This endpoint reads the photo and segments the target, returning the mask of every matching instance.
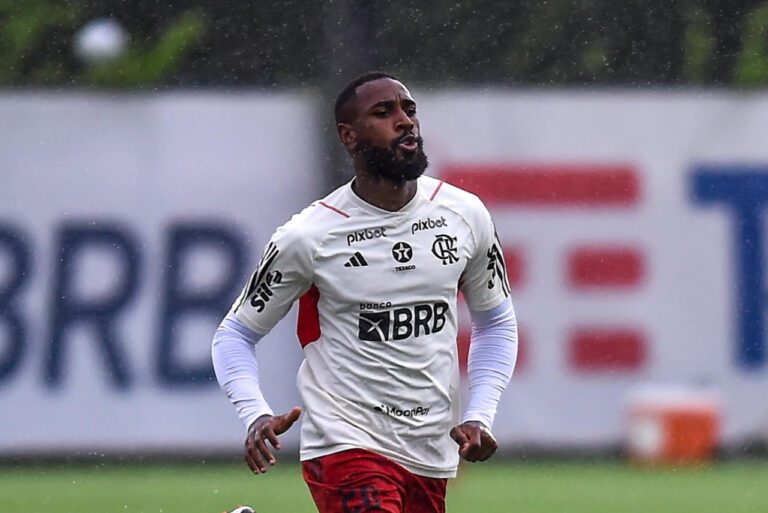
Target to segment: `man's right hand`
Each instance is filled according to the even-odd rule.
[[[245,442],[245,461],[254,474],[267,473],[267,463],[273,465],[277,462],[266,442],[268,440],[275,450],[280,450],[280,443],[277,436],[288,430],[299,418],[302,412],[301,407],[294,407],[289,413],[277,416],[265,415],[260,417],[250,426]]]

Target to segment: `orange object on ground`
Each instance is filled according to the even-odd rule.
[[[630,458],[633,462],[644,464],[696,464],[710,461],[714,455],[719,440],[720,414],[717,402],[710,397],[689,393],[669,392],[661,395],[657,393],[653,395],[639,396],[632,401],[629,408],[627,444]]]

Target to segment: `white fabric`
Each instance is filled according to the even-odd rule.
[[[421,177],[416,196],[398,212],[383,211],[359,199],[349,183],[302,211],[275,232],[258,268],[231,310],[238,320],[254,332],[266,335],[299,297],[314,286],[320,294],[317,304],[320,335],[316,341],[303,340],[305,357],[296,380],[305,406],[301,436],[302,461],[356,447],[373,450],[390,458],[417,474],[432,477],[452,477],[458,464],[457,445],[450,439],[449,430],[459,422],[456,300],[460,287],[472,311],[492,310],[508,297],[509,290],[500,249],[489,213],[476,196],[428,177]]]
[[[472,327],[468,363],[469,398],[462,421],[480,421],[486,428],[491,429],[500,397],[512,376],[516,362],[518,343],[516,319],[512,302],[508,297],[503,303],[492,309],[484,312],[471,311]]]
[[[263,337],[250,330],[235,319],[231,312],[221,323],[214,336],[212,347],[212,359],[218,382],[236,408],[238,415],[247,428],[260,416],[274,413],[262,394],[259,384],[258,363],[254,352],[256,343]]]

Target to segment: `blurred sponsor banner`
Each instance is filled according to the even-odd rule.
[[[768,426],[768,354],[765,337],[766,298],[763,208],[768,200],[768,97],[729,94],[629,93],[584,91],[563,93],[444,93],[421,99],[420,114],[434,173],[481,196],[492,210],[505,251],[522,337],[519,366],[499,409],[494,431],[500,439],[514,444],[587,447],[621,442],[629,398],[643,388],[682,390],[716,399],[722,409],[722,437],[726,444],[756,436]],[[466,352],[468,333],[460,336],[460,347]]]
[[[317,196],[321,181],[313,104],[294,95],[241,95],[190,94],[135,96],[8,94],[0,96],[0,117],[5,125],[0,147],[0,454],[108,451],[204,451],[240,447],[243,428],[212,376],[210,343],[214,329],[253,270],[273,229]],[[291,322],[284,323],[259,350],[266,391],[276,408],[287,408],[299,400],[292,380],[301,358]]]
[[[238,450],[243,429],[212,376],[209,346],[214,327],[249,276],[274,228],[323,192],[320,132],[312,100],[292,95],[179,94],[146,96],[0,95],[0,114],[6,125],[0,151],[0,454],[94,451],[197,451]],[[431,173],[479,194],[492,211],[505,252],[522,339],[518,369],[501,403],[494,431],[504,446],[593,447],[621,441],[629,398],[644,387],[694,390],[719,398],[727,443],[755,435],[768,424],[768,356],[764,328],[766,299],[763,209],[768,199],[768,97],[716,94],[585,92],[540,93],[464,91],[423,94],[416,93]],[[301,358],[293,313],[257,349],[266,397],[277,411],[298,404],[294,378]],[[465,310],[459,350],[465,354],[468,340],[467,314]],[[296,446],[298,429],[287,434],[286,444]]]

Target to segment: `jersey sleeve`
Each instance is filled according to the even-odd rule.
[[[310,238],[302,234],[300,219],[296,216],[278,229],[267,244],[260,262],[256,270],[233,305],[231,310],[239,321],[258,334],[265,335],[286,315],[293,303],[311,287],[313,275],[312,267],[313,251]]]
[[[471,311],[484,311],[498,306],[510,293],[506,267],[504,260],[500,242],[489,212],[478,198],[472,213],[469,217],[475,243],[475,247],[460,280],[460,287]]]

